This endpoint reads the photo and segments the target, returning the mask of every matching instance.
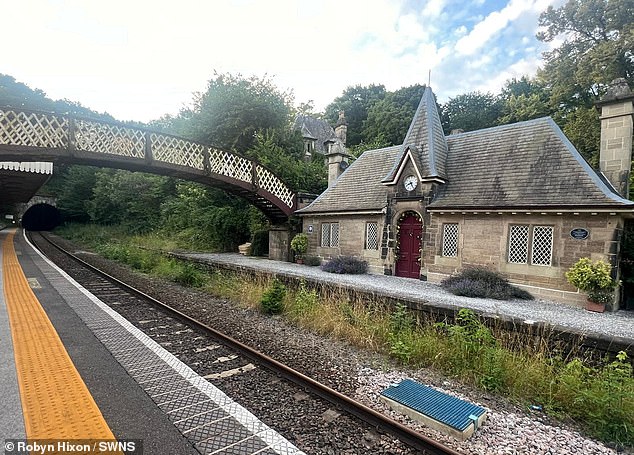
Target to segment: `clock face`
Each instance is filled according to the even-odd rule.
[[[418,180],[416,176],[412,175],[409,176],[404,179],[404,188],[408,191],[412,191],[416,188],[418,184]]]

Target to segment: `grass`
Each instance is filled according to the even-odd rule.
[[[564,358],[550,347],[547,333],[519,334],[485,326],[473,312],[463,309],[452,322],[438,323],[410,312],[403,306],[390,306],[384,301],[351,296],[347,291],[325,284],[314,290],[304,282],[284,281],[286,292],[280,298],[279,310],[292,323],[322,335],[344,340],[357,347],[385,354],[405,365],[416,368],[428,367],[478,388],[505,396],[522,405],[538,404],[550,415],[565,420],[571,419],[585,427],[588,433],[602,440],[629,447],[634,446],[634,381],[631,362],[624,353],[616,358],[590,362],[572,356]],[[170,240],[151,236],[128,236],[114,228],[74,228],[59,233],[107,257],[127,264],[144,272],[167,278],[185,285],[198,287],[215,296],[232,300],[241,305],[261,311],[262,297],[281,285],[268,275],[206,269],[164,257],[158,250],[171,248]]]

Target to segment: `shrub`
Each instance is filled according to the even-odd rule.
[[[308,247],[308,236],[304,233],[300,233],[295,235],[291,241],[291,248],[296,254],[299,257],[303,256],[306,252]]]
[[[316,290],[312,289],[308,290],[305,283],[302,279],[298,290],[296,293],[291,311],[295,316],[300,317],[311,314],[315,309],[317,307],[319,298]]]
[[[491,298],[501,300],[505,300],[516,298],[526,300],[532,300],[535,298],[528,292],[510,284],[504,277],[497,273],[480,267],[476,267],[463,270],[458,275],[453,275],[442,281],[441,286],[448,291],[456,295],[470,297]]]
[[[304,259],[304,264],[310,266],[320,266],[322,261],[320,257],[316,256],[306,256]]]
[[[251,256],[267,256],[269,252],[269,230],[262,230],[254,232],[251,242]]]
[[[593,262],[588,258],[580,258],[565,274],[565,275],[570,284],[583,291],[613,291],[617,283],[611,278],[611,266],[607,263],[600,260]]]
[[[345,256],[340,256],[333,259],[321,266],[321,269],[327,272],[341,274],[363,274],[367,272],[367,262],[353,257]]]
[[[260,303],[262,311],[267,314],[278,314],[282,313],[284,306],[283,301],[286,295],[286,287],[282,282],[277,279],[274,279],[271,285],[263,294]]]

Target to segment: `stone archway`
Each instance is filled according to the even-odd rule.
[[[397,225],[397,257],[395,265],[395,275],[398,276],[412,278],[420,278],[421,261],[421,247],[423,226],[421,217],[418,213],[411,211],[407,211],[400,216]]]

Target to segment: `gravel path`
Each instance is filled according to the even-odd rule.
[[[381,275],[341,275],[324,272],[320,268],[259,258],[248,257],[235,253],[214,254],[210,253],[187,253],[180,255],[206,261],[277,273],[300,278],[308,278],[329,283],[335,283],[358,290],[371,292],[414,302],[424,303],[429,302],[437,306],[455,310],[461,308],[469,308],[487,315],[500,315],[518,318],[528,322],[542,322],[584,335],[589,335],[619,337],[628,340],[634,345],[634,311],[619,311],[608,313],[595,313],[576,307],[544,300],[525,301],[521,300],[505,301],[490,299],[459,297],[449,293],[436,284],[405,278]]]

